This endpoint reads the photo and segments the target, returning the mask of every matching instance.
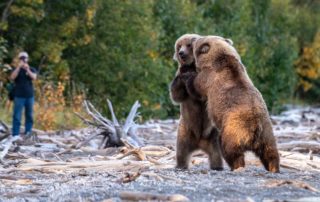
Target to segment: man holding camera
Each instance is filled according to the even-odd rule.
[[[14,106],[13,113],[12,136],[19,136],[20,132],[21,119],[23,108],[25,109],[25,136],[31,135],[32,128],[33,124],[33,116],[34,94],[34,90],[32,80],[36,80],[37,76],[36,70],[32,67],[29,66],[28,61],[29,57],[26,52],[20,52],[18,56],[19,58],[19,63],[18,65],[11,74],[10,79],[14,81],[15,84],[14,89]]]

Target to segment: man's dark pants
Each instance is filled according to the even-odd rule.
[[[20,131],[21,119],[23,108],[25,108],[25,134],[27,134],[31,132],[33,124],[33,113],[34,97],[27,98],[15,97],[14,100],[14,107],[13,118],[12,135],[15,136],[19,135]]]

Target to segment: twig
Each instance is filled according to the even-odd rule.
[[[100,126],[95,123],[83,117],[83,116],[76,112],[74,112],[75,115],[82,120],[85,124],[95,126],[97,127]]]
[[[147,172],[142,173],[143,176],[153,177],[162,182],[163,181],[165,180],[162,178],[162,177],[155,173]]]
[[[74,147],[77,149],[78,149],[83,146],[83,145],[87,143],[94,138],[100,135],[100,133],[95,133],[97,134],[93,134],[91,135],[83,141],[79,143]]]
[[[15,0],[9,0],[4,10],[3,11],[1,19],[1,22],[5,22],[6,21],[8,16],[9,16],[9,13],[10,7],[14,1]]]
[[[309,160],[313,160],[313,151],[311,149],[308,154]]]
[[[51,152],[50,154],[52,154],[54,156],[60,161],[64,162],[64,160],[63,160],[55,153]]]
[[[125,173],[125,176],[120,179],[120,182],[124,183],[128,183],[133,181],[137,179],[141,174],[141,170],[137,171],[139,172],[131,173]]]
[[[140,150],[142,149],[133,149],[129,151],[123,155],[117,158],[118,159],[122,159],[128,156],[133,155],[137,157],[140,161],[142,161],[146,160],[146,156],[143,151]]]

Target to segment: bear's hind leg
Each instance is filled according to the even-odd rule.
[[[216,145],[211,145],[209,149],[208,156],[209,154],[210,169],[215,170],[223,170],[223,164],[220,150],[219,146],[217,149]]]
[[[244,153],[237,152],[223,151],[223,154],[224,158],[228,164],[232,171],[237,169],[240,168],[244,168],[245,166]]]
[[[221,148],[223,156],[226,161],[230,167],[232,171],[242,167],[245,167],[244,150],[242,148],[238,143],[234,141],[234,138],[232,138],[232,135],[222,132],[221,135]]]
[[[276,173],[280,172],[279,163],[279,156],[278,151],[276,147],[275,143],[265,143],[267,144],[263,144],[256,150],[255,151],[256,155],[259,156],[260,159],[266,170],[270,171],[271,172]]]
[[[203,139],[200,143],[200,147],[207,153],[209,157],[210,169],[215,170],[223,170],[222,154],[221,153],[218,132],[216,128],[213,128],[208,138],[209,139]]]
[[[193,151],[197,149],[197,148],[194,142],[195,142],[192,138],[192,133],[189,129],[188,131],[184,126],[179,126],[178,132],[176,154],[176,159],[177,163],[176,168],[184,169],[188,169],[189,165],[190,158]]]

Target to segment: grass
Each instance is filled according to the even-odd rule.
[[[85,126],[82,122],[74,113],[72,108],[70,107],[64,107],[62,110],[56,111],[51,112],[50,119],[47,119],[43,120],[39,119],[40,111],[35,109],[34,114],[34,128],[42,130],[69,130],[81,128],[85,127]],[[11,106],[8,106],[8,102],[7,104],[6,101],[1,101],[0,104],[0,119],[9,125],[12,125],[12,111],[13,103],[11,103]],[[24,116],[22,116],[22,126],[24,123]],[[49,128],[46,126],[50,125],[50,127]]]

